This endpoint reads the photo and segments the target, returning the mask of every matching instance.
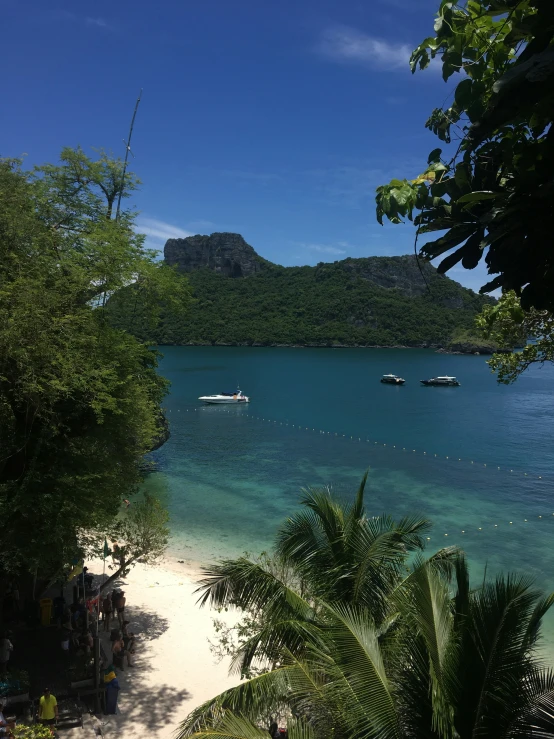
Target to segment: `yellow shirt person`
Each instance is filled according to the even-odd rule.
[[[39,703],[39,720],[47,725],[58,719],[58,710],[56,697],[50,693],[50,689],[45,689],[44,693],[41,697]]]

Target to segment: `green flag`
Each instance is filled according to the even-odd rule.
[[[104,560],[109,554],[109,550],[110,552],[106,538],[104,542],[103,552]]]

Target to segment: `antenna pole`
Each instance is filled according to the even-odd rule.
[[[121,185],[119,193],[116,214],[116,220],[119,220],[122,194],[124,187],[124,183],[128,160],[128,156],[130,151],[131,139],[137,112],[140,103],[143,89],[141,87],[135,106],[131,122],[128,140],[125,142],[126,146],[126,151],[122,173]]]

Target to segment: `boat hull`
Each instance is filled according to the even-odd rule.
[[[421,380],[421,384],[425,386],[442,387],[455,387],[460,386],[460,382],[436,382],[428,380]]]
[[[405,380],[401,379],[390,380],[386,379],[381,379],[380,382],[384,384],[401,385],[405,384]]]
[[[201,397],[198,399],[207,404],[241,404],[248,403],[249,399],[244,397],[235,399],[231,398],[220,399],[218,398],[212,398],[205,396],[207,397]]]

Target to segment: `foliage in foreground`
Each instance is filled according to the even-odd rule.
[[[262,739],[261,720],[286,714],[292,739],[315,736],[362,737],[369,739],[433,738],[442,739],[554,737],[554,673],[543,668],[537,657],[541,619],[554,603],[554,595],[544,597],[528,579],[512,575],[471,587],[464,555],[452,547],[423,560],[423,537],[429,525],[424,519],[406,519],[397,523],[384,516],[369,519],[364,510],[364,481],[352,506],[339,503],[326,491],[308,491],[303,501],[304,510],[289,519],[277,537],[277,553],[296,578],[296,585],[288,585],[255,562],[244,559],[226,561],[208,571],[201,585],[202,602],[260,612],[258,632],[235,654],[234,666],[242,669],[256,661],[266,664],[266,671],[198,707],[182,723],[178,739],[208,737]],[[409,551],[419,553],[408,560]]]
[[[548,311],[541,311],[534,309],[526,311],[522,309],[520,300],[512,290],[502,296],[497,305],[485,307],[482,313],[477,318],[477,325],[485,335],[500,346],[509,347],[516,346],[523,336],[531,342],[526,343],[521,352],[506,354],[494,354],[488,363],[492,370],[497,373],[498,381],[505,384],[513,383],[530,365],[554,361],[554,315]]]
[[[549,0],[472,0],[460,4],[442,0],[435,23],[435,36],[425,39],[411,55],[412,71],[429,66],[430,60],[440,54],[444,80],[461,75],[449,107],[434,109],[425,125],[447,146],[454,142],[445,153],[439,147],[430,153],[425,171],[413,180],[393,180],[377,190],[377,218],[399,223],[404,217],[414,220],[420,234],[446,230],[443,236],[422,246],[421,255],[431,259],[447,254],[438,268],[444,272],[460,262],[465,269],[473,269],[484,256],[490,275],[497,275],[481,290],[515,290],[525,310],[554,311],[554,268],[552,242],[554,227],[554,52],[554,4]]]
[[[96,160],[89,159],[81,150],[64,149],[60,165],[46,165],[29,172],[18,161],[0,160],[0,448],[0,500],[3,528],[0,556],[0,581],[5,583],[8,576],[24,576],[44,583],[79,553],[78,535],[81,530],[106,529],[141,480],[140,462],[159,433],[160,404],[168,385],[156,372],[157,354],[125,331],[113,328],[104,316],[108,296],[134,281],[144,285],[161,285],[182,306],[188,301],[187,283],[170,269],[158,265],[133,229],[133,213],[123,210],[116,219],[114,204],[121,189],[126,198],[138,183],[130,173],[122,180],[122,163],[103,154]]]

